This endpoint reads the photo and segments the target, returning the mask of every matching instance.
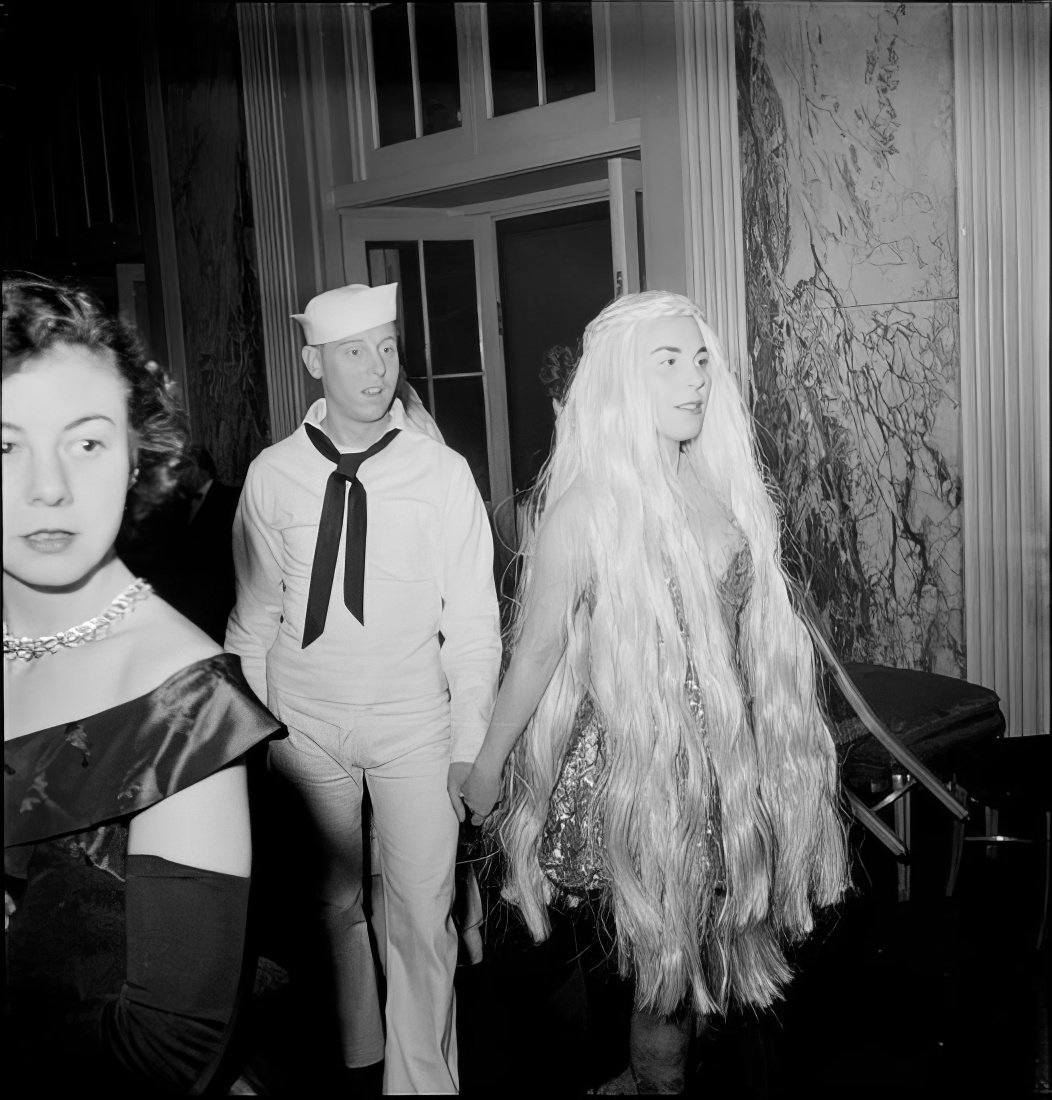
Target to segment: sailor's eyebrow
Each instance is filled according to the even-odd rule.
[[[357,346],[367,346],[367,341],[358,337],[351,337],[336,343],[336,347],[341,349],[346,347]],[[377,345],[389,342],[397,342],[397,334],[390,334],[377,341]]]

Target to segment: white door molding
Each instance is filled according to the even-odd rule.
[[[640,292],[641,286],[639,228],[637,210],[637,195],[643,191],[643,177],[642,166],[639,160],[623,158],[611,158],[608,162],[609,198],[615,295]]]

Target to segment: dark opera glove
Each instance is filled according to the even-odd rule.
[[[120,995],[93,1000],[83,1005],[80,1018],[90,1044],[107,1061],[115,1061],[125,1073],[175,1094],[196,1095],[207,1086],[227,1045],[238,1000],[250,879],[178,864],[153,855],[130,855],[127,861],[126,919],[127,978]]]

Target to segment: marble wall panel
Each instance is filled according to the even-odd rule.
[[[753,372],[753,400],[764,452],[784,495],[793,569],[810,585],[844,657],[960,675],[963,671],[961,495],[951,29],[948,5],[745,3],[736,6],[740,144],[742,160],[748,338]]]

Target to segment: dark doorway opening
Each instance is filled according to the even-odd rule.
[[[558,345],[576,350],[586,325],[614,295],[609,204],[600,202],[501,220],[496,224],[513,486],[516,494],[531,486],[550,451],[555,412],[538,376],[550,350]]]

